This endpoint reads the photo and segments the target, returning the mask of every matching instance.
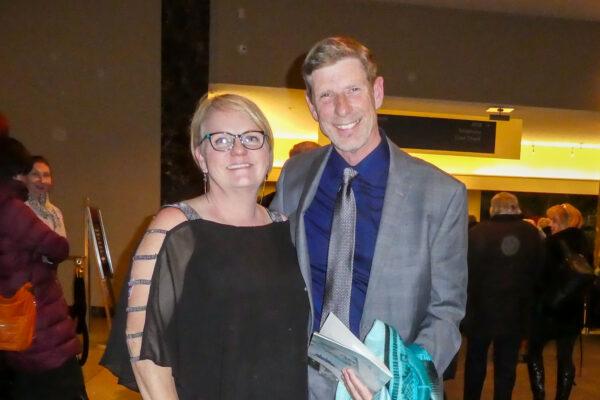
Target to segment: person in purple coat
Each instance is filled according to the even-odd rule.
[[[0,136],[0,296],[11,297],[27,282],[31,282],[36,303],[36,319],[34,337],[30,347],[23,351],[0,351],[0,363],[4,365],[3,377],[10,376],[10,388],[2,393],[3,399],[87,399],[81,368],[76,357],[81,347],[75,333],[74,323],[69,316],[68,307],[57,279],[56,266],[68,256],[69,245],[66,239],[52,231],[25,203],[28,191],[22,180],[32,167],[31,157],[23,145],[14,138]]]

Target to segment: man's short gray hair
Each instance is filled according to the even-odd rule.
[[[505,214],[518,215],[522,213],[519,204],[518,200],[516,196],[510,193],[506,192],[502,192],[497,194],[492,198],[491,202],[490,211],[490,215],[493,216],[500,214]]]
[[[352,37],[338,36],[324,39],[315,44],[308,53],[304,61],[302,68],[302,73],[305,83],[308,97],[312,100],[312,84],[311,75],[316,70],[333,64],[345,58],[352,57],[358,59],[361,63],[365,71],[367,78],[370,83],[374,82],[377,76],[377,65],[371,51],[364,45]]]

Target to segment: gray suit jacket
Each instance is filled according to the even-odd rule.
[[[465,310],[467,281],[467,220],[466,191],[463,184],[434,166],[406,154],[388,139],[390,154],[390,167],[381,219],[360,328],[360,340],[364,339],[376,318],[394,326],[405,342],[421,344],[432,356],[440,377],[460,347],[461,338],[458,327]],[[311,272],[304,222],[304,213],[311,204],[332,147],[326,147],[290,158],[283,169],[277,185],[277,193],[270,207],[288,215],[302,273],[308,289],[312,307]]]

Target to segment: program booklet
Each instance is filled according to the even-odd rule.
[[[321,364],[321,366],[327,368],[337,379],[341,379],[341,369],[352,368],[365,385],[374,393],[378,392],[391,378],[392,374],[383,361],[376,357],[336,316],[330,312],[320,331],[313,334],[308,350],[308,356]]]

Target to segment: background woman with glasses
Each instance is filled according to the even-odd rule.
[[[121,383],[133,386],[131,372],[119,364],[119,353],[125,352],[125,340],[139,390],[145,399],[256,399],[265,398],[306,399],[306,326],[308,319],[308,300],[290,237],[288,223],[282,215],[269,211],[256,203],[256,195],[273,164],[273,136],[267,120],[255,104],[241,96],[226,94],[210,98],[203,96],[193,117],[190,130],[192,155],[208,183],[206,194],[161,209],[151,224],[134,257],[129,282],[129,288],[121,298],[128,308],[117,316],[103,363],[121,378]]]

